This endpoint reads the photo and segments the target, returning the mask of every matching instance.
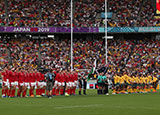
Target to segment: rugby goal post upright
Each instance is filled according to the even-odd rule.
[[[107,47],[107,36],[108,38],[107,31],[107,0],[105,0],[105,49],[106,53],[105,51],[106,61],[106,66],[108,63],[108,57],[107,52],[108,54]]]
[[[71,73],[73,70],[73,1],[71,0],[71,15],[70,13],[71,17],[71,25],[70,23],[71,27],[71,57],[70,59],[71,63],[70,61],[71,69]]]

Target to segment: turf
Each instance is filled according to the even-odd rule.
[[[64,97],[64,96],[53,97],[52,99],[44,98],[0,98],[0,115],[160,115],[160,93],[136,94],[124,94],[105,96],[107,95],[96,95],[96,90],[88,90],[87,92],[87,96],[82,95],[82,96],[77,95],[77,96]]]

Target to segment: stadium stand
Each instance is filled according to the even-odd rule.
[[[8,2],[1,1],[0,6],[0,22],[1,26],[5,26],[6,25],[10,26],[23,27],[35,27],[39,26],[48,27],[50,26],[55,27],[59,26],[63,27],[67,27],[70,26],[70,0],[43,0],[39,1],[35,0],[8,0]],[[159,24],[159,19],[155,19],[154,16],[154,5],[152,1],[142,0],[108,0],[108,7],[107,5],[108,12],[112,12],[113,14],[112,18],[108,18],[108,26],[115,27],[132,27],[136,26],[139,27],[154,26],[158,26]],[[101,13],[106,12],[104,11],[105,9],[104,0],[89,0],[85,1],[81,0],[76,0],[74,1],[73,2],[73,15],[74,27],[104,27],[104,22],[105,22],[103,18],[101,18]],[[4,7],[7,6],[9,7]]]
[[[9,66],[8,62],[12,62],[12,67],[20,67],[24,69],[29,68],[36,69],[40,66],[44,68],[46,67],[65,68],[70,66],[70,42],[69,38],[61,37],[62,38],[46,39],[29,39],[21,38],[23,39],[13,38],[7,42],[2,40],[0,42],[1,58],[0,63],[1,61],[1,68],[3,68],[5,62]],[[144,38],[140,39],[116,39],[108,41],[108,63],[110,72],[123,72],[125,71],[130,72],[134,72],[139,71],[140,73],[157,72],[159,71],[160,63],[160,41],[155,39],[150,40],[149,38]],[[93,67],[94,60],[97,59],[99,67],[105,66],[105,51],[104,40],[98,36],[91,38],[87,38],[82,36],[79,38],[75,38],[73,44],[73,63],[75,69],[89,69]]]

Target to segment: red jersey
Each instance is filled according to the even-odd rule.
[[[58,81],[58,77],[60,76],[58,76],[59,74],[60,73],[56,73],[55,81]]]
[[[21,83],[23,83],[23,73],[21,72],[18,73],[19,78],[18,82]]]
[[[78,73],[74,73],[74,81],[77,81],[78,79]]]
[[[44,74],[40,73],[40,80],[44,80]]]
[[[3,75],[3,81],[7,81],[7,73],[6,72],[2,72],[1,75]]]
[[[67,82],[68,83],[69,82],[69,78],[68,74],[65,73],[64,75],[66,83]]]
[[[62,73],[61,76],[61,82],[64,82],[65,80],[65,73]]]

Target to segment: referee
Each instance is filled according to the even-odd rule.
[[[86,91],[87,83],[87,75],[84,74],[86,73],[82,73],[78,75],[79,89],[79,95],[81,95],[81,90],[83,86],[83,94],[86,95]]]

